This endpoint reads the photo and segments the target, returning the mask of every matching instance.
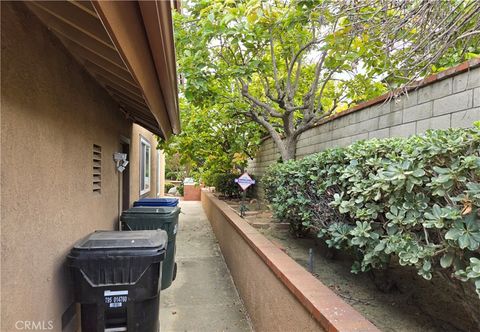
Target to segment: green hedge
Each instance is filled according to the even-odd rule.
[[[209,184],[215,187],[216,191],[220,193],[224,196],[228,198],[240,198],[243,191],[237,183],[235,183],[235,179],[241,176],[241,174],[227,173],[219,173],[211,176],[211,180]],[[255,193],[255,185],[251,185],[247,190],[246,194],[248,198],[254,197]],[[256,179],[251,175],[249,176],[253,179]]]
[[[472,129],[456,129],[428,131],[425,135],[403,138],[375,139],[357,142],[347,148],[335,148],[294,161],[273,165],[262,179],[266,195],[277,218],[288,221],[298,232],[314,230],[331,247],[354,252],[357,259],[352,268],[352,272],[364,271],[374,268],[386,268],[393,258],[403,265],[415,266],[424,278],[430,279],[435,271],[457,284],[457,280],[473,282],[480,296],[480,125]]]

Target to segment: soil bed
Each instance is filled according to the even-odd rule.
[[[459,304],[463,300],[438,277],[428,281],[418,276],[415,270],[403,267],[390,269],[388,278],[393,280],[395,285],[392,290],[387,293],[380,291],[376,285],[371,273],[354,274],[350,272],[353,261],[346,253],[336,253],[334,258],[330,258],[331,251],[322,243],[312,238],[298,238],[293,236],[286,225],[273,220],[271,212],[254,200],[247,204],[246,220],[298,263],[309,271],[309,249],[313,248],[313,275],[330,288],[343,299],[383,331],[390,332],[410,331],[421,332],[437,332],[475,331],[465,318],[465,314]],[[225,200],[238,213],[240,209],[240,200]]]

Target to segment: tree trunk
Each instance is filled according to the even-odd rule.
[[[283,159],[284,162],[296,158],[296,152],[297,144],[298,140],[296,136],[292,136],[285,139],[286,151],[286,158]]]
[[[296,136],[292,136],[282,139],[274,139],[274,141],[280,153],[283,162],[285,162],[289,160],[295,159],[296,155],[296,148],[297,142],[298,140]]]

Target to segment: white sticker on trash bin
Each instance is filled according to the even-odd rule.
[[[116,291],[105,290],[104,293],[105,303],[111,308],[118,308],[123,306],[123,303],[126,303],[128,300],[128,290]]]

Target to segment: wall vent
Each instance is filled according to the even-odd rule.
[[[100,194],[101,192],[101,161],[102,159],[101,146],[94,144],[93,145],[93,171],[92,175],[93,185],[93,192],[96,193]]]

